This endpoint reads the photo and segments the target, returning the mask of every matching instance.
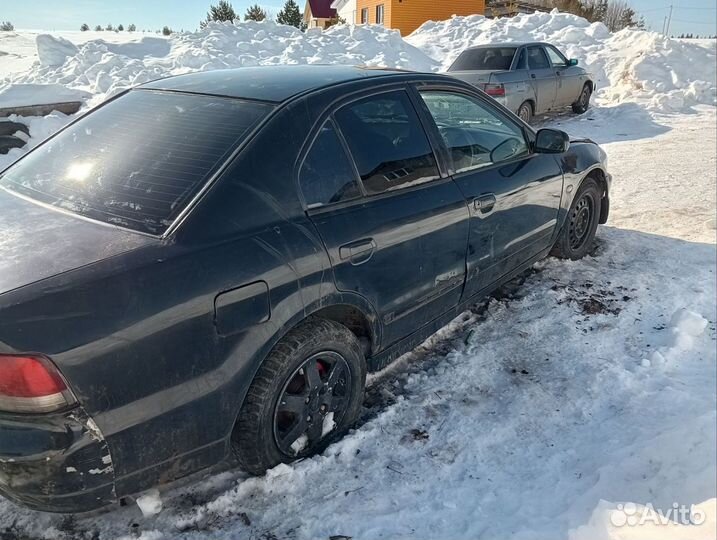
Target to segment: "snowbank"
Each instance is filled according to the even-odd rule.
[[[379,27],[337,26],[324,32],[316,31],[301,32],[295,28],[268,21],[260,22],[249,21],[241,23],[211,23],[197,32],[177,34],[170,39],[146,38],[134,43],[115,44],[100,40],[93,40],[80,45],[72,55],[67,40],[43,34],[37,37],[40,62],[28,71],[11,77],[11,82],[52,84],[57,83],[91,92],[101,100],[128,87],[162,77],[196,71],[202,71],[271,64],[338,64],[382,66],[428,71],[437,70],[440,64],[404,41],[397,32]]]
[[[681,111],[697,103],[715,105],[717,93],[715,41],[709,46],[667,38],[656,33],[629,29],[611,34],[602,23],[590,23],[584,19],[570,14],[554,11],[493,20],[481,16],[455,17],[445,21],[425,23],[405,40],[441,62],[441,69],[446,70],[462,50],[469,46],[506,41],[547,41],[556,45],[569,57],[578,58],[581,64],[593,73],[602,103],[608,105],[629,101],[636,101],[655,111]]]
[[[54,84],[11,84],[0,87],[0,108],[9,107],[17,107],[51,103],[55,103],[75,101],[83,101],[93,96],[88,92],[71,88],[56,83]]]
[[[94,39],[76,46],[66,39],[45,34],[36,36],[39,61],[28,71],[8,76],[5,83],[58,84],[93,93],[92,105],[124,89],[161,77],[189,72],[271,64],[357,64],[403,68],[421,71],[445,71],[464,48],[474,45],[506,41],[548,41],[557,45],[570,57],[575,57],[594,74],[601,104],[611,105],[633,100],[653,111],[682,111],[696,104],[715,104],[717,95],[715,46],[670,39],[645,31],[625,30],[612,35],[603,24],[589,22],[577,16],[554,11],[493,20],[478,15],[426,23],[404,40],[397,32],[374,26],[336,26],[324,32],[313,30],[303,33],[292,27],[269,22],[212,23],[200,31],[177,34],[169,38],[144,37],[123,44]]]

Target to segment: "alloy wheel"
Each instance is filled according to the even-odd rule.
[[[313,453],[337,425],[341,423],[350,403],[351,374],[348,364],[342,355],[332,351],[326,351],[311,355],[287,380],[274,410],[274,437],[279,450],[287,456],[294,458]]]

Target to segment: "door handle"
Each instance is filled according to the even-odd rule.
[[[339,257],[343,260],[349,260],[350,263],[355,266],[365,263],[371,258],[377,246],[375,242],[371,237],[367,239],[363,239],[340,246],[339,251]]]
[[[536,74],[531,74],[531,76],[530,74],[531,78],[535,79],[536,78]]]
[[[486,194],[474,199],[473,202],[473,207],[475,211],[479,211],[484,214],[490,212],[494,207],[496,203],[496,198],[494,194]]]

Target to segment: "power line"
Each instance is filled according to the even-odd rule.
[[[714,25],[715,23],[716,22],[698,21],[692,21],[677,19],[673,19],[673,21],[682,23],[691,24],[699,24]]]

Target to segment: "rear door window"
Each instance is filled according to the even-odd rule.
[[[361,195],[354,168],[344,149],[335,129],[333,122],[329,120],[320,129],[301,167],[299,179],[302,192],[308,208],[313,208],[353,199]]]
[[[256,124],[270,112],[273,106],[263,103],[216,97],[143,90],[135,90],[101,107],[78,121],[7,170],[0,180],[0,185],[30,198],[100,221],[151,234],[162,234]]]
[[[407,93],[403,91],[396,91],[372,96],[352,103],[338,110],[334,115],[352,155],[367,194],[377,194],[427,182],[439,178],[436,160],[424,130]]]
[[[550,64],[546,55],[542,47],[537,46],[533,47],[528,47],[528,54],[529,68],[534,70],[537,69],[543,69],[550,68]]]

